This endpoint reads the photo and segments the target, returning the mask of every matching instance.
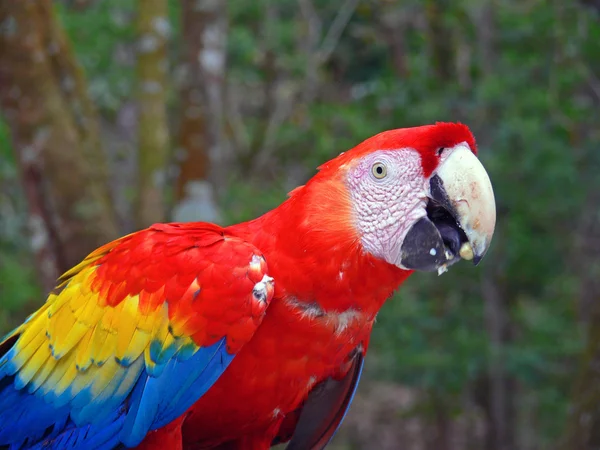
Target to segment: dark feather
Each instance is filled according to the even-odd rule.
[[[354,358],[352,365],[345,377],[339,380],[329,378],[315,387],[310,393],[302,409],[292,438],[285,450],[322,450],[329,442],[341,424],[348,410],[358,386],[364,363],[364,357],[360,349]]]

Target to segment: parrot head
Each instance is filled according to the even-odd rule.
[[[334,228],[360,243],[364,252],[402,269],[443,273],[449,266],[462,259],[478,263],[488,250],[494,231],[496,216],[494,195],[491,183],[486,171],[478,159],[475,141],[468,127],[459,123],[439,123],[432,125],[387,131],[372,137],[320,167],[320,173],[310,181],[320,187],[311,191],[320,193],[312,204],[320,205],[318,213],[322,222],[332,223]]]

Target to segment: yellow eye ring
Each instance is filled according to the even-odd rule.
[[[372,165],[372,175],[377,179],[383,179],[387,174],[387,168],[384,163],[378,162]]]

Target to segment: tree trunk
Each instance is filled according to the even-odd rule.
[[[600,220],[597,214],[590,214],[589,211],[598,211],[600,206],[600,193],[596,190],[592,190],[588,195],[585,211],[577,235],[582,237],[576,246],[576,257],[572,258],[576,272],[581,274],[581,282],[579,290],[580,303],[586,312],[587,342],[577,377],[574,386],[571,410],[565,437],[561,448],[565,450],[592,450],[600,447],[600,411],[598,407],[600,403],[600,304],[598,300],[600,296],[600,263],[597,256],[600,252]]]
[[[486,387],[484,394],[486,400],[482,402],[486,410],[487,421],[486,446],[487,450],[509,450],[514,448],[514,395],[515,387],[514,382],[506,372],[505,348],[512,338],[509,309],[507,302],[508,297],[501,287],[494,273],[489,271],[483,274],[482,294],[485,304],[485,318],[490,340],[491,351],[489,358],[488,372],[484,383]]]
[[[435,76],[440,81],[451,81],[453,74],[453,66],[454,59],[452,31],[446,24],[444,19],[446,12],[450,6],[449,0],[427,0],[425,4],[425,11],[428,27],[428,39],[431,58]]]
[[[209,180],[211,172],[211,160],[217,162],[214,167],[218,173],[213,179],[223,179],[226,175],[222,169],[230,164],[227,158],[223,132],[224,88],[227,27],[226,1],[218,0],[183,0],[182,7],[183,34],[186,47],[184,66],[185,79],[181,91],[182,116],[179,135],[179,151],[177,155],[179,172],[176,184],[175,198],[176,202],[172,217],[177,221],[188,221],[201,220],[213,222],[220,222],[221,218],[214,200],[213,187]]]
[[[433,409],[433,418],[432,429],[428,429],[428,435],[423,438],[429,444],[425,447],[429,450],[451,450],[453,446],[453,437],[452,422],[448,406],[448,400],[444,398],[444,394],[440,395],[434,392],[431,396],[431,405]]]
[[[166,87],[168,64],[166,56],[166,45],[170,30],[167,12],[167,0],[138,0],[138,17],[137,22],[138,50],[137,69],[139,117],[138,128],[138,189],[135,207],[137,228],[142,228],[157,222],[165,221],[165,187],[166,175],[165,171],[169,148],[169,133],[166,109],[167,92]]]
[[[3,1],[0,5],[0,102],[4,117],[10,128],[13,145],[30,211],[31,243],[37,262],[41,284],[46,291],[52,288],[58,275],[80,261],[90,251],[119,235],[106,181],[106,166],[100,143],[96,113],[87,94],[84,77],[65,35],[54,13],[51,0],[23,1]]]
[[[495,15],[496,9],[495,0],[484,0],[479,7],[477,17],[475,21],[477,38],[477,45],[480,63],[483,74],[487,76],[493,74],[496,59],[495,40],[495,30],[496,26]]]
[[[575,383],[571,412],[564,441],[561,448],[565,450],[592,450],[600,447],[600,415],[598,408],[600,401],[600,307],[596,304],[593,312],[588,330],[587,343],[579,373]]]

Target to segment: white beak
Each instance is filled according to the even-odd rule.
[[[490,245],[494,231],[496,219],[496,211],[494,194],[490,179],[483,166],[466,144],[460,144],[452,149],[450,154],[441,164],[436,173],[440,178],[457,220],[464,232],[472,249],[473,259],[476,265],[486,253]]]

